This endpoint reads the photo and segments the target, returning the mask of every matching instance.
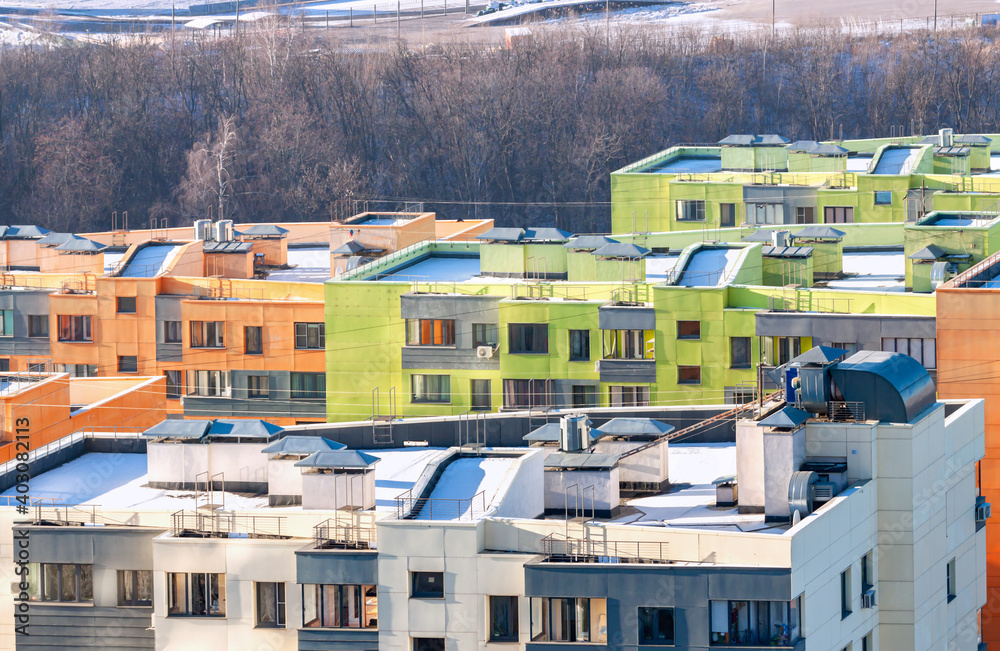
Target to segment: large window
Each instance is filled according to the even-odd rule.
[[[416,374],[411,376],[412,402],[448,403],[451,401],[450,390],[450,375],[424,375]]]
[[[295,323],[295,349],[321,349],[325,347],[325,323]]]
[[[801,354],[801,341],[799,337],[763,337],[764,353],[764,357],[768,365],[776,366],[784,364]]]
[[[190,347],[225,348],[224,338],[225,322],[219,321],[190,321]]]
[[[472,325],[473,342],[473,346],[497,346],[499,340],[498,335],[498,326],[495,324],[485,324],[477,323]]]
[[[0,336],[5,337],[13,337],[13,310],[9,309],[0,310]]]
[[[29,600],[47,602],[93,602],[93,566],[88,564],[31,563],[28,567]]]
[[[254,584],[256,609],[255,618],[255,628],[285,628],[285,584],[281,582],[258,582]]]
[[[28,337],[49,338],[49,315],[28,315]]]
[[[550,384],[547,380],[527,379],[504,379],[503,384],[504,408],[527,408],[552,405],[551,397]]]
[[[513,354],[548,354],[548,324],[509,324],[509,352]]]
[[[191,616],[224,617],[226,612],[226,600],[225,575],[214,573],[167,573],[167,616]]]
[[[118,594],[118,606],[151,607],[153,590],[152,583],[152,570],[117,570]]]
[[[663,608],[641,607],[638,610],[639,632],[638,640],[640,645],[674,645],[674,608]]]
[[[654,359],[654,330],[602,330],[603,340],[603,359]]]
[[[678,200],[676,203],[676,217],[677,221],[705,221],[705,200]]]
[[[519,598],[515,596],[489,596],[489,642],[518,642],[518,604]]]
[[[470,382],[470,408],[478,410],[490,410],[492,407],[492,399],[491,380],[485,379],[472,379]]]
[[[205,370],[199,370],[197,371],[188,371],[188,376],[189,380],[192,384],[189,388],[189,395],[194,395],[206,397],[230,397],[229,371]]]
[[[746,208],[747,222],[751,224],[764,225],[779,225],[784,224],[784,214],[783,205],[779,203],[747,203]]]
[[[55,364],[56,373],[57,372],[67,373],[73,377],[96,377],[98,373],[97,369],[97,365],[77,364]]]
[[[245,354],[249,354],[258,355],[263,354],[263,347],[262,326],[245,326],[244,329]]]
[[[605,599],[578,598],[541,598],[533,597],[531,601],[531,641],[552,642],[574,642],[607,643],[607,611]]]
[[[60,315],[57,317],[59,332],[59,341],[74,342],[92,342],[91,316],[82,316]]]
[[[138,367],[137,356],[118,356],[118,373],[138,373]]]
[[[305,373],[293,372],[290,377],[291,385],[291,399],[325,399],[326,395],[326,377],[324,373]]]
[[[824,208],[824,222],[829,224],[832,223],[854,223],[854,207],[828,206]]]
[[[455,346],[455,321],[451,319],[406,319],[407,336],[406,341],[407,345],[444,346]]]
[[[701,339],[700,321],[677,321],[677,339]]]
[[[302,588],[303,618],[303,627],[310,628],[377,628],[377,591],[375,585],[304,584]]]
[[[170,398],[178,398],[182,395],[183,383],[183,371],[176,370],[163,371],[166,378],[166,395]]]
[[[182,343],[182,321],[163,321],[163,339],[164,343]]]
[[[136,297],[130,297],[120,296],[116,298],[116,308],[117,313],[136,313],[137,307]]]
[[[590,330],[569,330],[569,340],[570,348],[569,361],[590,361]]]
[[[805,206],[796,207],[796,224],[811,224],[815,223],[815,209],[812,207]]]
[[[743,369],[751,367],[751,337],[730,337],[730,367]]]
[[[799,598],[792,601],[710,601],[710,644],[729,646],[792,646],[800,637]]]
[[[649,406],[649,386],[611,386],[609,389],[609,403],[611,407],[640,407]]]
[[[247,378],[247,399],[265,399],[269,398],[269,377],[266,375],[249,375]]]
[[[882,338],[882,350],[889,352],[896,352],[911,356],[917,361],[921,363],[927,369],[936,369],[936,339],[930,338]]]
[[[444,576],[443,572],[431,572],[415,571],[410,573],[411,577],[411,589],[410,596],[414,598],[433,599],[444,599]]]

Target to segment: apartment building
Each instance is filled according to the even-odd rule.
[[[788,394],[736,412],[735,441],[708,445],[691,438],[692,432],[637,418],[589,419],[575,411],[527,433],[524,446],[434,448],[415,446],[362,450],[345,449],[332,439],[336,426],[278,427],[246,420],[168,421],[145,431],[145,454],[88,453],[34,478],[37,496],[64,489],[63,500],[40,504],[26,517],[4,509],[5,530],[31,541],[25,595],[10,595],[0,583],[0,599],[25,599],[30,636],[14,636],[13,607],[0,609],[11,646],[34,650],[54,641],[80,648],[226,648],[406,650],[639,648],[978,649],[978,615],[985,601],[985,511],[976,491],[975,468],[984,448],[984,408],[982,400],[936,400],[931,376],[911,356],[813,348],[774,372]],[[295,491],[283,466],[300,472],[301,506],[272,506],[267,493]],[[108,462],[117,467],[100,486],[68,484]],[[258,493],[226,492],[233,475],[259,483]],[[309,507],[311,493],[335,497],[320,509]]]

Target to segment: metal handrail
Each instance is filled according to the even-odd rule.
[[[650,563],[665,564],[674,562],[669,555],[669,543],[661,541],[610,541],[585,539],[557,538],[554,533],[542,538],[542,553],[548,562],[632,563]]]
[[[239,514],[230,512],[201,513],[181,510],[171,515],[171,534],[175,537],[192,536],[196,537],[267,538],[288,538],[287,529],[284,524],[285,516]]]
[[[341,524],[333,517],[314,526],[313,533],[315,547],[319,549],[333,547],[361,549],[373,549],[377,548],[376,526],[349,525]]]
[[[411,489],[396,497],[396,519],[462,520],[475,520],[481,518],[486,512],[485,492],[481,491],[470,498],[426,498],[414,496]]]

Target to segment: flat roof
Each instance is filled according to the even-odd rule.
[[[905,292],[905,255],[902,250],[894,251],[861,252],[843,253],[843,270],[847,277],[826,282],[825,286],[832,289],[840,289],[860,291],[876,291]],[[825,283],[817,283],[818,287]]]
[[[266,280],[271,281],[321,283],[330,279],[330,253],[329,244],[306,247],[289,247],[287,251],[287,263],[291,268],[268,271]]]

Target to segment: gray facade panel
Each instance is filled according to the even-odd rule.
[[[162,336],[162,322],[157,322],[157,328],[158,332],[157,334],[158,340],[156,344],[156,357],[157,361],[168,362],[183,362],[183,351],[182,344],[178,343],[163,343],[159,340]]]
[[[881,350],[881,339],[886,338],[925,338],[932,339],[936,337],[936,320],[932,316],[836,314],[763,312],[756,313],[755,329],[757,336],[783,336],[814,337],[814,344],[830,345],[835,342],[855,343],[859,349]]]
[[[500,365],[497,353],[492,358],[479,358],[475,348],[468,348],[462,349],[450,347],[430,346],[403,346],[402,351],[402,369],[435,369],[450,370],[457,369],[480,370],[498,370]]]
[[[155,317],[157,321],[182,321],[182,311],[181,302],[185,297],[181,296],[163,295],[157,295],[155,298]]]
[[[311,400],[291,399],[291,374],[287,371],[239,371],[231,372],[231,397],[184,396],[183,400],[185,417],[225,417],[273,418],[278,417],[311,419],[326,418],[325,400]],[[248,397],[248,376],[268,376],[268,398],[252,398]]]
[[[89,649],[155,649],[154,631],[148,629],[151,624],[152,608],[126,608],[75,606],[50,604],[32,604],[30,611],[29,636],[19,635],[15,638],[17,651],[31,651],[56,648]]]
[[[43,563],[75,563],[90,564],[94,563],[94,534],[83,528],[54,527],[37,527],[13,528],[16,536],[21,531],[27,530],[30,544],[31,561]]]
[[[656,382],[656,369],[655,360],[629,360],[605,359],[599,361],[600,381],[625,384],[646,383]]]
[[[601,306],[599,310],[599,328],[603,330],[653,330],[657,327],[654,308],[619,306]]]
[[[374,630],[334,629],[300,629],[298,633],[298,651],[378,651],[378,632]]]
[[[319,550],[296,551],[297,582],[302,583],[333,584],[378,584],[378,555],[376,551]]]
[[[473,324],[491,324],[499,326],[499,296],[465,296],[438,294],[403,294],[401,298],[401,316],[405,319],[453,319],[455,323],[455,341],[453,352],[457,355],[470,354],[471,358],[455,358],[456,363],[460,359],[468,362],[469,366],[407,366],[408,349],[404,350],[404,368],[461,368],[488,369],[495,368],[500,361],[496,358],[479,360],[475,356],[475,347],[473,339]],[[436,349],[430,348],[426,355],[436,355]],[[412,363],[423,363],[416,357],[410,357]],[[413,355],[422,355],[421,351],[415,351]]]
[[[50,353],[50,337],[28,337],[28,317],[32,315],[42,315],[49,319],[49,290],[43,291],[12,291],[0,292],[0,309],[12,309],[12,321],[13,331],[12,336],[0,337],[0,355],[27,355],[43,357],[48,357]],[[55,326],[50,320],[50,333]]]

